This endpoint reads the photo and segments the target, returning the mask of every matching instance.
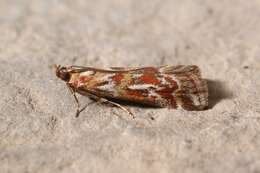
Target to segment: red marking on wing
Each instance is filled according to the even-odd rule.
[[[80,84],[81,83],[84,83],[89,81],[94,77],[81,76],[79,79]]]
[[[124,79],[124,75],[122,73],[119,73],[115,74],[112,78],[112,80],[118,84],[120,84],[122,79]]]
[[[170,77],[168,75],[167,77],[166,75],[165,80],[170,83],[169,87],[172,88],[176,89],[180,87],[176,84],[178,83]]]
[[[155,106],[157,105],[155,103],[156,97],[152,96],[148,96],[149,91],[147,90],[126,90],[124,96],[123,94],[120,98],[124,100],[127,100],[133,102],[144,104]]]
[[[165,88],[165,89],[158,91],[155,92],[158,94],[163,98],[167,100],[168,100],[170,105],[175,108],[177,107],[175,97],[172,95],[176,89],[174,88]]]
[[[148,84],[152,84],[156,85],[160,84],[160,81],[152,74],[145,74],[143,75],[139,78],[137,78],[141,81],[143,82],[141,83]]]

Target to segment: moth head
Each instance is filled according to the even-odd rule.
[[[61,79],[67,82],[69,81],[71,76],[69,71],[67,67],[63,67],[59,65],[54,65],[56,76]]]

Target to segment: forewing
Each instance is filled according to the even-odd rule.
[[[81,90],[85,90],[101,97],[111,98],[121,100],[154,106],[163,107],[169,107],[176,108],[180,106],[188,110],[199,110],[204,109],[207,105],[208,94],[206,82],[201,79],[200,72],[197,66],[166,66],[162,67],[148,67],[132,69],[115,68],[118,70],[103,70],[101,69],[97,70],[92,68],[86,68],[86,72],[81,72],[77,80],[77,88]],[[89,73],[93,71],[95,73]]]

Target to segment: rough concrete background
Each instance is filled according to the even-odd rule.
[[[224,172],[260,172],[260,23],[260,0],[218,0],[151,0],[147,1],[127,0],[59,0],[0,0],[0,115],[0,173],[29,172],[42,173],[118,172],[184,172],[188,173],[207,172],[215,173]],[[210,91],[210,107],[207,111],[193,112],[174,110],[145,108],[129,106],[138,118],[134,121],[124,112],[116,108],[98,104],[92,104],[77,119],[74,117],[76,108],[73,98],[62,81],[58,80],[50,67],[55,63],[65,65],[78,65],[99,67],[159,65],[168,64],[195,64],[200,66],[204,77],[208,79]],[[89,102],[88,98],[80,97],[81,102]]]

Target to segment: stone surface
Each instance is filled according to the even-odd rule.
[[[260,34],[260,0],[247,1],[241,0],[218,1],[206,0],[151,0],[147,1],[127,0],[70,0],[58,1],[48,0],[36,1],[0,0],[0,7],[0,99],[0,173],[29,172],[49,173],[92,172],[184,172],[188,173],[205,172],[217,173],[222,172],[260,172]],[[74,101],[64,83],[56,78],[51,68],[52,64],[94,66],[94,67],[192,64],[200,66],[204,77],[208,79],[210,91],[210,107],[207,111],[193,112],[179,110],[157,109],[128,106],[137,117],[134,121],[124,112],[116,108],[98,104],[91,104],[78,118],[74,118],[76,107]],[[81,102],[89,102],[88,98],[80,97]]]

